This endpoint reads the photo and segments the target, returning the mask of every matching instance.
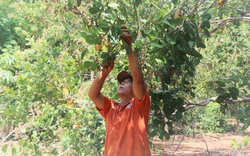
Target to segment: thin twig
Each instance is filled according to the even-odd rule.
[[[245,15],[250,13],[250,11],[244,11],[230,5],[225,4],[225,6],[226,6],[237,11],[241,14]]]
[[[206,146],[206,149],[209,155],[211,155],[210,150],[209,152],[208,146],[202,134],[200,133],[204,142]]]
[[[26,124],[22,125],[22,126],[15,129],[6,136],[0,143],[1,143],[5,142],[7,138],[11,136],[12,134],[18,130],[27,126],[30,126]],[[31,123],[31,125],[35,124],[35,122],[33,123]]]
[[[198,9],[196,8],[198,8],[206,2],[208,0],[203,0],[200,4],[196,5],[194,9],[189,13],[192,14]]]
[[[188,129],[189,127],[193,127],[194,124],[199,114],[200,111],[201,113],[200,109],[198,109],[195,117],[194,118],[194,119],[191,124],[184,129],[184,131]],[[184,139],[184,138],[186,135],[187,134],[183,134],[182,137],[182,138],[175,150],[172,155],[173,156],[179,147],[181,143]]]
[[[101,37],[106,36],[115,24],[116,23],[118,19],[118,15],[117,14],[116,18],[112,24],[109,28],[108,31],[107,31],[103,34],[101,34]]]
[[[67,153],[68,151],[69,153],[69,148],[66,150],[57,156],[61,156]]]
[[[212,20],[211,23],[218,23],[216,27],[212,30],[211,29],[210,34],[212,34],[213,33],[221,27],[225,25],[226,23],[234,21],[237,21],[250,22],[250,17],[230,17],[225,19],[219,20]]]
[[[212,98],[208,98],[204,100],[197,103],[190,103],[185,106],[186,111],[187,110],[193,108],[197,106],[205,106],[209,104],[211,102],[216,102],[217,97],[210,97]],[[245,98],[241,98],[233,99],[231,98],[224,101],[222,102],[227,103],[239,103],[246,102],[250,102],[250,97],[243,97]]]
[[[172,155],[173,156],[178,149],[181,143],[184,139],[185,135],[183,135],[178,145]]]
[[[198,17],[202,17],[207,11],[213,7],[213,6],[217,1],[218,0],[214,0],[214,2],[207,8],[206,9],[203,13],[204,14],[202,14]]]

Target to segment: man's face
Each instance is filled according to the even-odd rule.
[[[117,92],[119,97],[119,95],[120,95],[124,95],[122,96],[127,95],[133,95],[132,80],[129,78],[128,78],[124,80],[120,85]]]

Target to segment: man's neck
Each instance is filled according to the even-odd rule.
[[[121,102],[119,103],[122,107],[128,104],[132,99],[133,98],[127,98],[125,99],[121,99]]]

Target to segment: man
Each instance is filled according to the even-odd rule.
[[[151,101],[146,85],[145,85],[143,76],[140,65],[137,59],[135,52],[131,50],[128,57],[131,76],[127,71],[123,71],[118,74],[117,79],[120,84],[117,93],[120,99],[120,102],[117,102],[103,95],[101,92],[102,87],[105,80],[108,75],[112,70],[114,66],[114,61],[107,62],[100,73],[97,77],[93,82],[91,86],[88,94],[91,99],[99,112],[105,119],[106,134],[104,154],[106,156],[150,156],[150,152],[148,139],[146,130],[147,128],[149,117]],[[123,26],[123,34],[120,36],[122,40],[124,45],[127,46],[127,49],[131,49],[132,38],[129,32],[125,26]]]

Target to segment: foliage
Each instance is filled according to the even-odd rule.
[[[227,121],[228,118],[231,117],[229,113],[225,113],[221,111],[220,106],[221,108],[220,104],[216,103],[211,103],[204,107],[200,108],[196,108],[192,110],[185,111],[184,116],[186,117],[181,120],[181,126],[179,126],[179,132],[180,131],[187,135],[194,135],[197,133],[220,133],[232,131],[232,127]]]
[[[199,101],[207,96],[218,96],[217,103],[224,103],[230,98],[236,99],[240,96],[249,96],[249,90],[249,43],[249,24],[233,22],[224,26],[211,36],[209,31],[215,27],[211,21],[233,16],[246,16],[243,12],[239,12],[231,6],[237,6],[244,11],[248,1],[233,1],[216,4],[211,1],[204,3],[197,1],[155,1],[151,0],[145,1],[136,0],[132,2],[127,1],[85,0],[71,0],[56,2],[52,1],[30,0],[19,1],[11,0],[0,0],[0,66],[0,109],[1,125],[10,125],[21,128],[21,133],[15,132],[19,141],[19,146],[11,147],[13,155],[17,153],[40,155],[44,153],[51,155],[57,155],[63,153],[70,155],[99,155],[103,152],[104,136],[104,128],[103,121],[93,106],[88,106],[91,102],[86,98],[90,82],[104,63],[110,59],[115,59],[115,67],[103,89],[104,94],[118,100],[114,93],[118,85],[115,79],[116,75],[119,71],[128,69],[127,52],[120,41],[121,26],[125,25],[129,28],[134,39],[133,47],[137,52],[152,99],[152,116],[150,120],[149,133],[150,137],[158,136],[162,139],[168,139],[169,135],[165,130],[166,125],[171,129],[187,115],[185,107],[190,101]],[[214,107],[209,106],[199,118],[200,124],[204,131],[218,131],[222,115],[218,108],[219,104]],[[245,105],[241,105],[241,121],[248,127],[249,108]],[[7,153],[8,145],[3,145],[2,152]]]
[[[203,132],[207,133],[208,132],[213,133],[217,133],[226,132],[227,131],[226,126],[225,118],[226,116],[222,114],[222,113],[220,110],[220,106],[221,105],[212,103],[208,105],[206,106],[208,107],[204,108],[204,113],[203,110],[200,114],[198,121],[198,125]]]
[[[235,147],[236,145],[236,147],[249,146],[250,144],[250,140],[249,136],[245,136],[242,140],[238,142],[234,139],[231,139],[231,146]]]
[[[246,107],[239,108],[240,116],[240,121],[245,124],[244,125],[242,128],[244,130],[248,128],[250,124],[250,117],[249,119],[250,113],[250,106],[246,106]]]

